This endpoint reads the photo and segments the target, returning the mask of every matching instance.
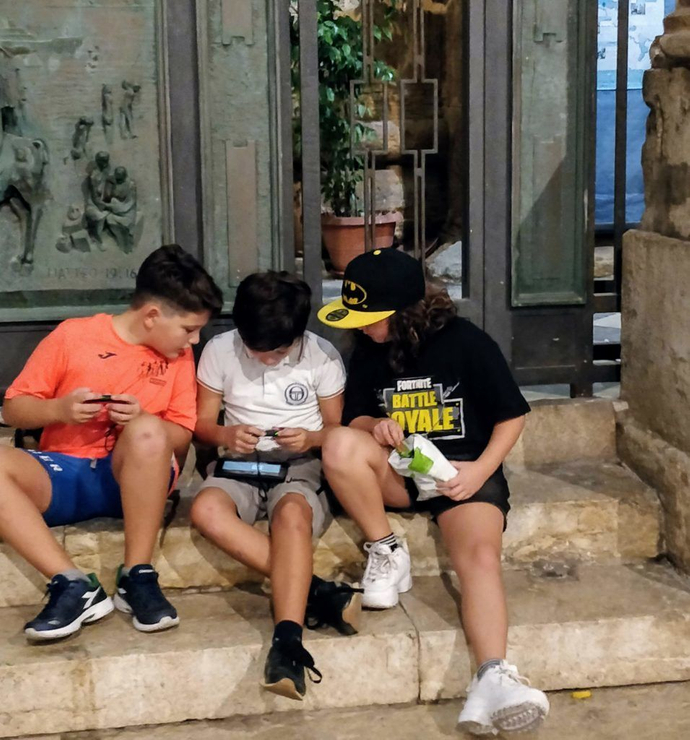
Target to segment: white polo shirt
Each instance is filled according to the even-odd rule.
[[[216,336],[208,342],[202,353],[197,372],[198,381],[209,390],[222,394],[226,427],[241,424],[251,425],[263,430],[279,427],[303,428],[308,431],[318,431],[324,427],[318,401],[342,393],[345,385],[345,369],[340,355],[332,344],[311,332],[306,332],[302,339],[279,364],[270,368],[249,355],[237,331],[233,330]],[[272,438],[262,437],[256,449],[265,452],[278,449],[277,443]]]

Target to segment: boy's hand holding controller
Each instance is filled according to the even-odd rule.
[[[56,399],[58,412],[57,415],[57,421],[65,424],[73,425],[82,424],[91,421],[101,412],[102,408],[99,404],[91,403],[86,402],[99,396],[88,388],[78,388],[66,395]]]
[[[107,396],[98,395],[88,388],[79,388],[57,400],[59,405],[59,421],[66,424],[81,424],[89,422],[99,415],[105,407],[112,422],[123,426],[141,413],[141,407],[136,397],[126,394]]]
[[[276,432],[273,436],[275,440],[281,448],[291,452],[301,453],[310,450],[314,445],[312,433],[302,428],[283,428]]]
[[[222,445],[230,452],[238,454],[249,454],[255,451],[258,441],[263,435],[263,431],[251,425],[242,424],[225,427],[222,441]]]
[[[111,396],[111,402],[106,405],[109,417],[111,421],[118,425],[123,426],[141,414],[142,410],[137,398],[128,394],[117,394]]]

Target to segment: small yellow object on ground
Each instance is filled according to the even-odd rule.
[[[591,698],[592,694],[591,690],[579,690],[572,692],[572,697],[577,700],[582,700]]]

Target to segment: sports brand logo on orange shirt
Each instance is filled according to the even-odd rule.
[[[167,373],[169,365],[168,361],[164,359],[151,361],[149,360],[142,361],[139,368],[139,376],[143,378],[159,378]]]

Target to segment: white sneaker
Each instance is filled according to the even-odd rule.
[[[385,609],[395,607],[399,600],[399,594],[409,591],[412,586],[412,579],[410,573],[410,557],[406,542],[398,538],[398,546],[394,549],[387,545],[375,542],[368,542],[364,544],[364,548],[369,554],[367,563],[361,583],[363,590],[362,606],[371,609]]]
[[[537,689],[530,687],[526,678],[519,676],[516,667],[502,660],[501,665],[490,667],[479,681],[475,675],[468,689],[468,695],[466,703],[458,719],[460,729],[476,734],[498,734],[498,732],[522,732],[535,730],[549,712],[549,702],[545,694]]]
[[[494,726],[491,718],[491,714],[485,697],[476,689],[478,684],[476,675],[467,690],[467,698],[463,708],[458,718],[458,730],[475,735],[497,735],[498,731]]]

